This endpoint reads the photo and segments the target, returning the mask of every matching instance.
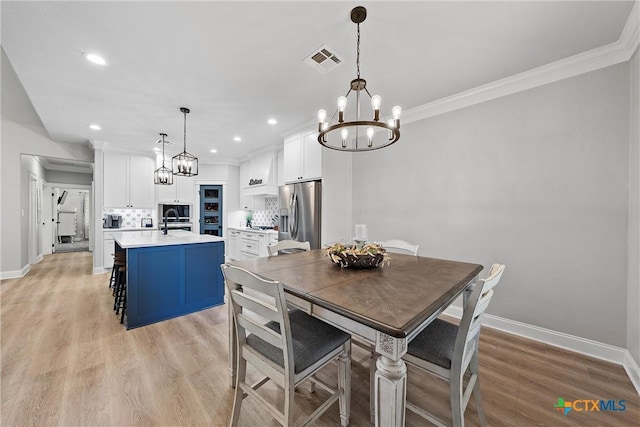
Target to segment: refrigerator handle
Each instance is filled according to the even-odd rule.
[[[299,226],[299,211],[297,195],[295,193],[293,197],[292,214],[293,220],[291,236],[293,240],[297,240],[297,234]]]
[[[294,210],[294,193],[292,192],[289,198],[288,213],[288,231],[292,239],[294,238],[293,236],[294,224],[295,220],[294,213],[293,208]]]

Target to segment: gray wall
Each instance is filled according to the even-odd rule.
[[[13,106],[27,106],[31,104],[3,51],[0,56],[1,76],[0,90],[2,94],[2,108],[0,142],[0,163],[2,175],[0,186],[0,272],[13,272],[21,270],[29,263],[28,254],[29,189],[26,170],[20,155],[26,154],[87,161],[93,161],[92,150],[85,145],[56,143],[50,139],[33,111],[25,107],[14,110]],[[19,109],[22,114],[16,114]]]
[[[622,64],[403,126],[401,141],[388,149],[353,156],[353,223],[367,223],[371,240],[398,238],[420,244],[420,255],[476,262],[488,267],[494,262],[506,263],[507,269],[488,312],[498,316],[626,348],[626,323],[629,162],[629,64]]]
[[[640,55],[637,51],[631,62],[631,101],[630,116],[631,120],[630,133],[630,176],[629,183],[630,187],[629,210],[628,286],[627,299],[627,348],[638,365],[640,365]]]

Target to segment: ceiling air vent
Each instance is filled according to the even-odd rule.
[[[335,68],[342,62],[341,60],[332,49],[325,45],[323,45],[310,54],[310,55],[303,60],[304,63],[310,66],[322,74],[325,74]]]

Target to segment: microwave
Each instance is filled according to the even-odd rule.
[[[191,223],[191,205],[187,204],[160,204],[158,209],[159,215],[159,223],[163,223],[165,219],[167,211],[170,209],[174,209],[178,213],[178,217],[176,217],[174,212],[170,212],[169,216],[167,218],[167,222],[178,222]]]

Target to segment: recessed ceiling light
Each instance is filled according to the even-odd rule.
[[[210,152],[213,153],[217,153],[217,150],[215,149],[211,149]]]
[[[277,120],[273,118],[269,118],[271,119],[268,119],[268,124],[273,125],[277,124]]]
[[[242,140],[242,138],[238,136],[236,136],[232,139],[236,142],[241,142]]]
[[[89,61],[96,64],[101,65],[106,65],[106,60],[101,56],[97,54],[91,53],[83,53],[84,57]]]
[[[94,130],[99,130],[103,129],[97,124],[90,124],[89,127],[90,128]]]

